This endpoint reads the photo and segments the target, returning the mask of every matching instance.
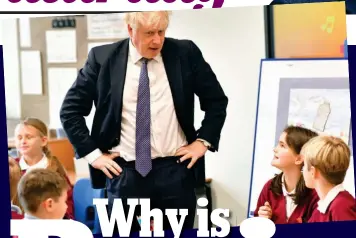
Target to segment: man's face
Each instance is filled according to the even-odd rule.
[[[128,24],[128,31],[131,39],[135,47],[142,57],[149,59],[156,57],[160,52],[163,46],[167,26],[164,22],[162,16],[156,24],[152,24],[148,21],[138,25],[136,29],[134,29]]]

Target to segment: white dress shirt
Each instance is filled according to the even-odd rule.
[[[172,156],[176,153],[177,149],[187,144],[185,136],[178,122],[175,110],[170,87],[161,55],[159,55],[148,62],[148,74],[150,82],[151,114],[151,154],[153,159],[159,157]],[[130,41],[126,77],[123,94],[123,104],[121,121],[120,144],[113,148],[111,152],[119,152],[121,157],[128,161],[135,160],[136,115],[136,108],[139,79],[142,63],[139,61],[143,58],[138,52]],[[84,157],[90,164],[103,153],[98,148]]]
[[[295,188],[292,192],[288,192],[285,185],[285,179],[283,175],[282,178],[282,187],[283,195],[285,196],[286,202],[286,210],[287,220],[289,219],[292,213],[293,213],[297,206],[294,202],[292,197],[291,195],[295,194]]]
[[[21,169],[22,170],[26,170],[26,173],[31,170],[34,169],[43,169],[48,167],[48,159],[44,154],[42,158],[42,159],[35,164],[31,166],[27,164],[24,158],[22,157],[20,158],[19,165]]]

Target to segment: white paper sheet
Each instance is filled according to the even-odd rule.
[[[60,122],[59,113],[62,104],[65,96],[72,85],[76,79],[78,72],[76,68],[48,68],[48,77],[49,99],[50,125],[50,128],[63,128]],[[85,117],[87,128],[91,131],[92,124],[95,111],[95,106],[93,105],[92,109],[89,115]]]
[[[320,133],[341,137],[348,145],[351,115],[350,100],[350,94],[348,89],[292,89],[290,95],[290,103],[288,120],[288,124],[304,126],[304,127],[313,129]]]
[[[58,129],[56,128],[62,128],[59,116],[60,109],[66,94],[76,79],[78,70],[75,68],[48,68],[48,84],[49,106],[50,124],[50,128]]]
[[[91,42],[93,43],[88,43],[88,55],[90,51],[90,50],[95,47],[98,46],[109,44],[111,44],[114,42]]]
[[[124,13],[115,13],[113,14],[91,14],[87,15],[87,23],[88,35],[88,39],[109,39],[124,38],[128,37],[127,27],[124,20]]]
[[[22,93],[24,94],[37,95],[42,95],[43,91],[42,82],[42,71],[41,56],[40,51],[23,51],[22,50],[21,55],[20,63],[21,71]]]
[[[31,18],[25,17],[21,17],[20,19],[19,17],[19,22],[20,40],[20,46],[23,47],[31,47],[31,42],[32,44],[31,37],[30,19]]]
[[[47,63],[73,63],[77,62],[76,30],[52,30],[46,32],[47,57]]]

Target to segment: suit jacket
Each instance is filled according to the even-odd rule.
[[[79,72],[76,80],[65,96],[60,112],[61,123],[70,141],[74,147],[78,158],[83,157],[98,148],[104,153],[120,143],[121,118],[123,91],[125,81],[130,38],[108,45],[95,47],[90,52],[84,66]],[[204,59],[200,49],[191,41],[166,38],[161,53],[172,94],[176,113],[178,121],[189,143],[191,143],[198,138],[204,139],[212,144],[212,151],[218,151],[221,130],[225,121],[228,101],[214,73],[209,65]],[[199,97],[201,109],[206,113],[200,129],[196,130],[194,126],[194,94]],[[106,183],[106,177],[103,172],[90,166],[91,181],[94,188],[104,188]],[[204,158],[200,158],[194,167],[198,186],[204,185],[205,177],[205,167]],[[85,122],[84,116],[89,116],[94,101],[96,109],[90,134]]]

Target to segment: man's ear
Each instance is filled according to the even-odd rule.
[[[128,33],[130,37],[131,39],[133,34],[133,29],[128,23],[127,27]]]

